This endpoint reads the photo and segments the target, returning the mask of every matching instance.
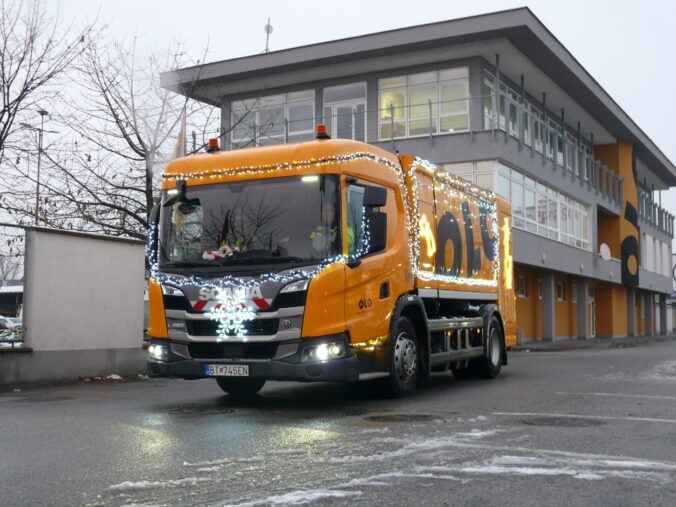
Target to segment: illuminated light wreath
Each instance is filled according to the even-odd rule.
[[[434,280],[472,286],[485,286],[496,287],[499,274],[499,252],[493,264],[493,279],[489,280],[443,275],[419,269],[420,245],[420,232],[417,220],[413,221],[411,217],[419,217],[418,196],[418,181],[414,173],[419,170],[435,177],[441,194],[461,197],[459,191],[479,198],[480,206],[485,207],[491,216],[491,225],[495,242],[499,237],[499,232],[494,194],[459,178],[442,171],[423,159],[416,157],[407,176],[400,166],[386,158],[369,152],[356,152],[350,154],[275,164],[206,170],[188,173],[164,174],[163,179],[169,181],[185,179],[215,179],[225,175],[237,175],[256,176],[289,171],[312,166],[318,167],[346,162],[369,160],[382,164],[396,175],[404,203],[404,225],[409,234],[409,254],[413,275],[425,280]],[[238,294],[266,282],[288,284],[305,279],[312,279],[334,264],[344,264],[367,252],[369,247],[369,228],[363,213],[362,230],[365,238],[362,248],[351,256],[340,255],[324,259],[318,266],[309,269],[297,268],[284,274],[274,273],[265,273],[253,280],[246,282],[229,274],[216,281],[212,278],[207,279],[197,276],[174,275],[160,272],[156,253],[158,249],[151,243],[156,234],[156,224],[150,225],[146,252],[150,266],[150,275],[160,283],[179,288],[195,286],[216,290],[220,294]],[[230,296],[222,300],[207,316],[219,322],[218,340],[222,340],[234,334],[239,336],[247,334],[244,323],[255,318],[256,311],[246,309],[245,300]],[[414,197],[412,210],[405,179],[410,177]]]

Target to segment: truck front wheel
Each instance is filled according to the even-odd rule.
[[[234,377],[217,377],[216,380],[220,388],[225,392],[233,396],[241,397],[252,396],[259,392],[267,381],[263,379],[233,378]]]
[[[419,363],[418,344],[416,338],[414,326],[408,318],[404,317],[400,317],[393,327],[393,331],[389,338],[390,342],[390,374],[386,381],[386,387],[387,393],[394,397],[402,397],[411,393],[415,388],[417,382],[419,370]]]

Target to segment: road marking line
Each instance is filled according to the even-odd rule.
[[[493,412],[492,415],[515,416],[528,416],[551,417],[587,419],[613,420],[628,421],[654,422],[661,423],[669,423],[676,424],[676,420],[672,419],[649,418],[633,417],[595,416],[591,415],[569,414],[543,413],[513,412]]]
[[[649,399],[668,400],[676,400],[676,397],[653,395],[625,394],[611,393],[591,393],[569,392],[556,392],[556,394],[561,395],[576,395],[589,396],[612,397],[632,397]]]

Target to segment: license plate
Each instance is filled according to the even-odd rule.
[[[209,364],[205,366],[205,374],[208,376],[224,376],[245,377],[249,376],[249,365],[233,364]]]

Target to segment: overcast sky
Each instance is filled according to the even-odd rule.
[[[676,80],[676,47],[672,37],[676,24],[676,1],[672,0],[601,0],[531,1],[485,0],[470,2],[429,0],[373,2],[363,0],[317,1],[260,1],[136,0],[97,1],[93,0],[61,0],[59,4],[50,2],[49,7],[63,20],[93,19],[98,14],[100,20],[108,23],[112,33],[117,37],[139,35],[138,47],[161,52],[175,42],[183,42],[189,55],[199,58],[208,42],[210,48],[208,62],[260,53],[265,47],[264,26],[269,16],[274,29],[270,41],[270,49],[275,50],[413,25],[451,19],[527,5],[672,161],[676,161],[676,97],[673,84]],[[662,205],[676,215],[676,190],[662,194]]]

